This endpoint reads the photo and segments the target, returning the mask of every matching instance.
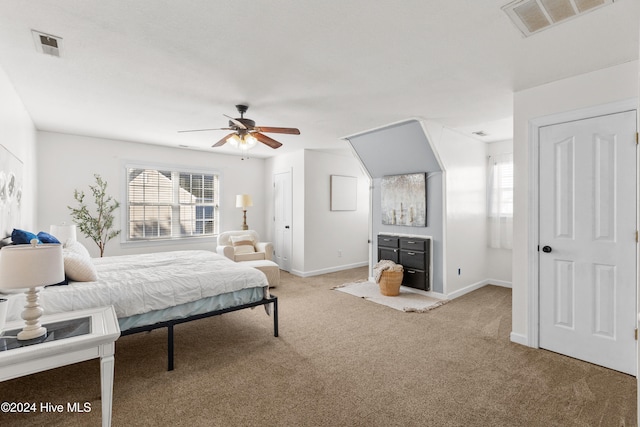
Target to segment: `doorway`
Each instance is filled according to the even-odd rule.
[[[291,171],[274,174],[274,253],[275,261],[282,270],[289,272],[291,271],[292,242],[292,185]]]

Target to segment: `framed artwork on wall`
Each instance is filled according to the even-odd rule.
[[[426,173],[414,173],[410,174],[383,176],[381,183],[381,203],[382,223],[386,225],[397,225],[417,227],[426,227],[427,223],[427,209]]]
[[[22,202],[23,180],[23,163],[2,145],[0,145],[0,227],[1,239],[11,235],[13,228],[20,227]]]
[[[357,210],[357,178],[350,176],[330,175],[330,211],[353,211]]]

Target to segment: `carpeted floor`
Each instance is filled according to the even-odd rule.
[[[117,341],[113,421],[114,426],[554,426],[636,426],[636,381],[633,377],[542,350],[531,349],[508,341],[511,328],[511,290],[489,285],[426,313],[406,313],[331,290],[333,286],[367,278],[366,268],[301,279],[283,272],[282,284],[272,292],[279,297],[280,338],[272,337],[272,322],[262,309],[246,310],[176,326],[176,371],[166,372],[166,331],[123,337]],[[0,426],[83,426],[100,424],[99,362],[90,361],[0,383],[0,401],[39,402],[91,402],[92,412],[80,414],[0,414]]]

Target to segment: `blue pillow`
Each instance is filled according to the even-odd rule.
[[[40,242],[44,243],[48,243],[59,244],[61,243],[57,238],[47,232],[41,231],[35,236],[38,238]]]
[[[36,235],[30,232],[23,230],[17,229],[13,229],[11,236],[12,243],[17,245],[20,244],[30,244],[31,240],[34,239],[38,240],[38,244],[40,241]]]

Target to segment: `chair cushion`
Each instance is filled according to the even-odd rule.
[[[247,254],[255,252],[255,242],[252,235],[245,235],[231,236],[230,240],[234,249],[235,255]]]
[[[234,261],[239,262],[247,261],[260,260],[264,260],[265,258],[265,253],[263,252],[251,252],[253,253],[237,254],[234,257]]]

